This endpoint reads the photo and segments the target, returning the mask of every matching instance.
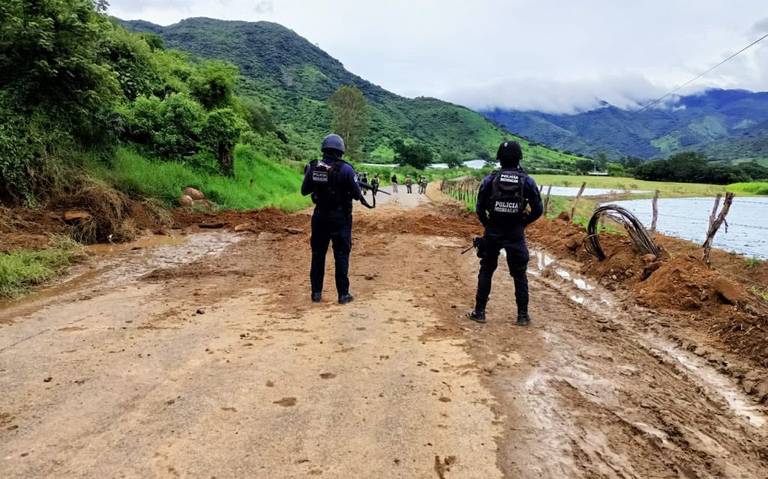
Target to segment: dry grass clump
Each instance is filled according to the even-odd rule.
[[[136,227],[134,222],[130,219],[127,196],[102,182],[88,177],[80,177],[74,182],[69,190],[61,199],[63,204],[70,208],[82,209],[91,215],[87,218],[75,222],[71,225],[70,233],[75,240],[85,244],[89,244],[101,242],[117,242],[130,241],[136,237]]]

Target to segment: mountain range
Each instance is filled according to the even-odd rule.
[[[487,110],[482,113],[497,124],[529,139],[563,150],[593,156],[602,152],[614,159],[628,156],[646,159],[666,157],[680,151],[698,151],[707,154],[710,158],[735,162],[756,160],[768,166],[768,92],[753,92],[742,90],[711,89],[698,94],[679,97],[673,104],[641,110],[622,109],[604,102],[598,109],[572,114],[553,114],[534,111]]]
[[[393,154],[390,145],[394,139],[410,139],[426,143],[437,153],[456,152],[466,159],[482,158],[493,153],[501,140],[513,137],[508,131],[467,108],[432,98],[403,98],[346,70],[343,64],[306,39],[279,24],[268,22],[225,21],[206,18],[191,18],[169,26],[160,26],[144,21],[120,21],[128,30],[155,34],[162,38],[166,47],[189,52],[195,57],[226,60],[239,66],[241,75],[240,94],[255,98],[270,110],[278,126],[294,144],[307,151],[314,151],[320,138],[330,130],[331,116],[326,101],[341,85],[354,85],[362,91],[370,105],[370,130],[364,142],[364,152],[370,159]],[[523,141],[530,166],[563,167],[573,163],[579,158]]]

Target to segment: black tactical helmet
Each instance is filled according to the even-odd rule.
[[[501,143],[497,152],[497,159],[500,163],[502,167],[515,167],[519,165],[523,155],[521,145],[515,141],[506,141]]]
[[[330,134],[323,139],[321,149],[324,153],[327,150],[333,150],[337,152],[344,153],[345,151],[345,145],[344,141],[340,135],[334,134]]]

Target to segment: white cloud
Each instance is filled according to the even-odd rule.
[[[729,0],[648,0],[640,2],[618,2],[614,0],[474,0],[375,0],[111,0],[111,13],[122,18],[139,18],[167,25],[192,16],[280,22],[322,47],[355,73],[400,94],[443,97],[471,105],[496,105],[566,111],[588,108],[599,98],[629,106],[634,100],[648,98],[680,84],[756,38],[757,31],[768,31],[764,0],[741,0],[736,8]],[[695,89],[718,86],[768,90],[768,41],[694,85]]]
[[[605,102],[623,108],[635,107],[664,93],[663,89],[654,85],[642,76],[636,75],[624,75],[600,78],[582,79],[568,81],[551,79],[544,80],[533,78],[512,78],[475,86],[462,88],[445,92],[442,96],[451,101],[477,109],[490,109],[495,108],[519,110],[537,110],[550,113],[573,113],[595,109]]]

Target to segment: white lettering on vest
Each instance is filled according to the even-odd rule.
[[[322,183],[328,183],[329,179],[328,178],[328,173],[327,171],[319,170],[313,170],[312,177],[313,182]]]
[[[517,214],[520,210],[520,204],[521,203],[517,202],[495,201],[494,207],[494,211],[498,213]]]
[[[512,173],[508,173],[502,172],[499,177],[499,181],[503,183],[509,183],[518,184],[520,181],[520,176],[516,174]]]

